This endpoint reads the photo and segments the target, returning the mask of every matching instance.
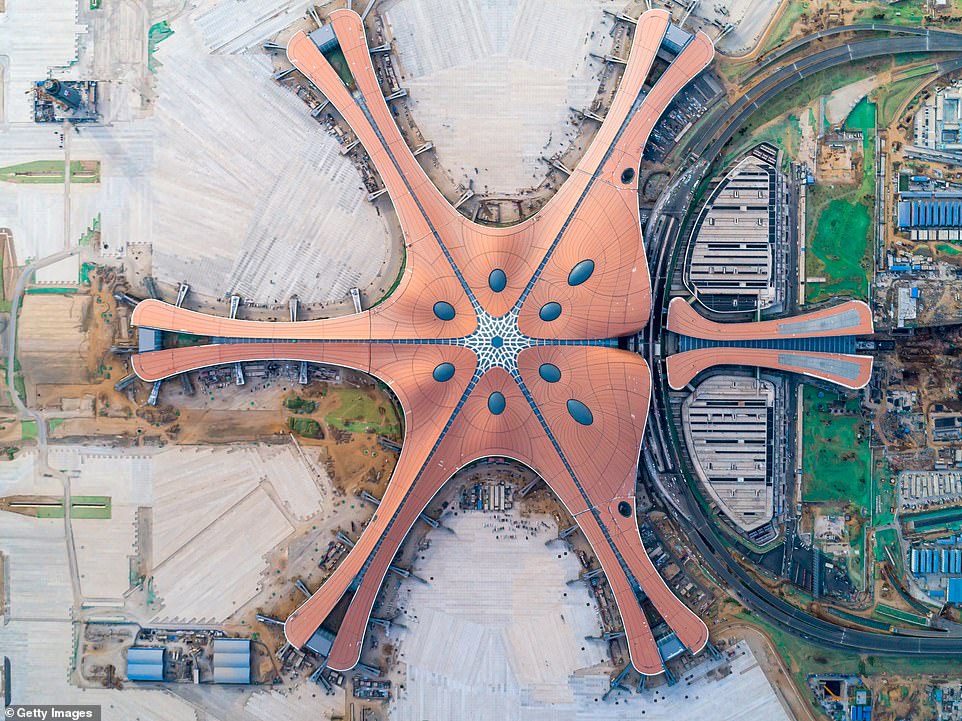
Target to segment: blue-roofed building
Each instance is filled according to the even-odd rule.
[[[916,200],[900,200],[898,204],[897,213],[899,227],[905,229],[928,228],[957,228],[962,227],[962,200]]]
[[[962,604],[962,578],[950,578],[948,581],[947,597],[946,599],[948,603],[958,604]]]
[[[165,649],[152,647],[131,647],[127,654],[127,678],[131,681],[164,681],[164,663]]]
[[[251,650],[250,639],[230,638],[218,638],[214,640],[213,657],[214,683],[251,684]]]

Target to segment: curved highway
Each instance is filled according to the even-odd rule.
[[[677,445],[671,439],[668,398],[663,365],[653,354],[661,345],[661,334],[682,224],[698,183],[731,137],[766,102],[809,75],[845,63],[873,57],[909,52],[962,52],[962,35],[927,33],[919,36],[868,40],[826,49],[775,71],[692,137],[689,147],[697,160],[693,166],[679,170],[656,205],[657,211],[649,225],[649,256],[653,262],[652,288],[654,312],[645,338],[654,380],[652,398],[654,427],[646,437],[646,454],[664,460],[665,473],[654,479],[659,488],[669,486],[674,496],[667,499],[679,512],[681,525],[711,573],[735,592],[747,608],[778,628],[819,646],[880,655],[913,655],[952,656],[962,653],[962,638],[875,633],[841,626],[795,607],[772,593],[736,562],[720,538],[712,518],[696,500],[685,480],[677,481],[682,469]]]
[[[909,35],[928,35],[951,34],[947,31],[943,31],[880,23],[866,23],[834,27],[814,33],[778,47],[762,57],[756,66],[741,78],[741,82],[746,82],[764,70],[770,67],[781,58],[813,42],[829,37],[845,33],[874,32]]]
[[[962,35],[942,33],[917,36],[866,40],[823,50],[808,57],[781,67],[744,94],[723,113],[695,133],[689,146],[695,154],[710,164],[735,132],[758,110],[767,102],[801,80],[816,73],[846,63],[887,55],[922,52],[962,52]]]

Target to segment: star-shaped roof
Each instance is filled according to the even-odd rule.
[[[648,322],[652,295],[638,213],[637,169],[650,132],[674,96],[713,59],[713,45],[705,33],[696,34],[648,88],[647,81],[671,19],[665,10],[649,10],[639,18],[621,83],[597,135],[565,184],[538,214],[517,225],[496,228],[473,223],[456,211],[431,182],[403,140],[378,83],[359,15],[343,9],[331,14],[331,25],[355,81],[347,87],[309,36],[299,31],[288,43],[288,59],[328,98],[357,135],[382,178],[399,217],[408,256],[399,288],[382,304],[353,316],[292,323],[267,323],[214,317],[151,300],[140,303],[132,316],[137,326],[214,337],[212,345],[141,353],[131,361],[138,376],[152,381],[201,367],[243,361],[279,359],[335,364],[367,372],[391,386],[405,412],[405,437],[397,467],[377,511],[357,543],[320,589],[288,618],[284,631],[293,646],[302,647],[346,593],[354,593],[327,662],[332,669],[347,670],[358,662],[373,603],[393,557],[421,512],[453,472],[486,456],[512,458],[532,468],[549,484],[585,533],[606,574],[622,615],[632,664],[643,674],[661,673],[663,664],[641,603],[646,596],[686,647],[697,653],[708,641],[707,627],[668,588],[645,553],[636,523],[634,490],[651,389],[649,367],[641,356],[618,349],[614,338],[636,333]]]

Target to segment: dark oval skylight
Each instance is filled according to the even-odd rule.
[[[552,321],[558,318],[562,312],[562,308],[560,304],[556,302],[548,302],[539,310],[539,317],[544,321]]]
[[[500,392],[496,391],[489,395],[487,403],[489,411],[494,415],[500,415],[505,409],[506,403],[504,395]]]
[[[561,374],[560,370],[556,365],[549,363],[544,363],[539,368],[539,374],[542,379],[550,383],[555,383],[561,380]]]
[[[505,272],[502,269],[498,268],[491,271],[488,280],[489,286],[492,291],[499,293],[505,289],[507,280]]]
[[[593,416],[590,410],[585,404],[578,400],[574,399],[567,400],[567,409],[572,418],[577,422],[586,426],[593,424]]]
[[[455,369],[454,365],[448,362],[445,362],[437,365],[433,372],[433,378],[439,382],[445,382],[451,379],[455,373]]]
[[[568,282],[569,286],[577,286],[588,280],[593,273],[595,266],[594,260],[589,259],[585,259],[576,264],[569,273]]]
[[[445,301],[437,301],[433,307],[433,312],[440,320],[447,321],[454,319],[456,313],[454,307],[449,303]]]

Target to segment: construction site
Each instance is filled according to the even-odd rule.
[[[601,547],[583,529],[585,514],[503,446],[486,458],[434,459],[448,474],[400,541],[359,635],[358,663],[347,671],[328,663],[366,569],[304,644],[285,625],[350,564],[351,553],[394,507],[392,476],[404,467],[415,417],[398,385],[367,374],[374,366],[298,359],[299,340],[227,332],[234,323],[296,327],[384,309],[408,286],[419,253],[399,218],[383,159],[288,47],[307,37],[356,100],[364,89],[335,33],[332,12],[357,11],[378,90],[412,157],[464,227],[492,232],[541,218],[581,165],[618,105],[643,11],[664,6],[671,14],[635,102],[650,102],[684,50],[701,40],[719,59],[672,97],[644,149],[642,165],[619,176],[637,198],[649,262],[661,255],[662,211],[686,194],[681,151],[788,40],[847,24],[951,26],[962,14],[951,2],[692,3],[597,0],[465,0],[439,7],[431,0],[211,0],[118,4],[104,0],[0,1],[0,56],[13,38],[46,32],[50,42],[15,54],[5,74],[0,153],[0,308],[6,345],[0,411],[0,685],[6,705],[42,688],[64,703],[102,703],[105,718],[397,720],[435,718],[665,719],[726,711],[725,719],[790,719],[953,718],[954,681],[930,659],[860,655],[808,645],[736,602],[729,580],[708,567],[676,505],[686,478],[749,580],[802,613],[849,631],[934,636],[962,622],[962,402],[959,397],[962,300],[959,69],[955,53],[902,54],[829,70],[724,145],[722,168],[696,193],[678,255],[685,267],[651,276],[706,324],[752,327],[812,311],[790,338],[711,339],[666,323],[664,346],[636,331],[607,343],[653,369],[672,354],[750,352],[719,372],[706,365],[678,384],[664,374],[664,406],[653,395],[649,423],[676,423],[666,436],[684,455],[674,473],[636,450],[628,500],[608,509],[626,518],[657,585],[706,626],[706,643],[694,648],[653,594],[632,588],[660,669],[649,674],[632,654],[638,643]],[[242,358],[147,377],[137,359],[207,353],[212,346]],[[157,308],[216,319],[210,333],[134,321],[134,309]],[[566,413],[583,428],[602,423],[602,409],[567,397]],[[596,270],[582,257],[558,285],[575,290]],[[485,407],[492,418],[513,410],[509,393],[491,392]],[[444,299],[433,304],[431,323],[464,316]],[[290,343],[291,353],[246,359],[265,343]],[[867,316],[847,305],[838,328],[818,314],[857,300]],[[446,353],[460,345],[440,335],[424,347]],[[514,340],[499,326],[489,343],[496,350]],[[779,362],[751,366],[752,358],[775,349]],[[857,374],[829,354],[863,360]],[[441,388],[445,363],[432,363],[431,379]],[[501,292],[493,272],[481,291]],[[790,367],[804,353],[822,359]]]

